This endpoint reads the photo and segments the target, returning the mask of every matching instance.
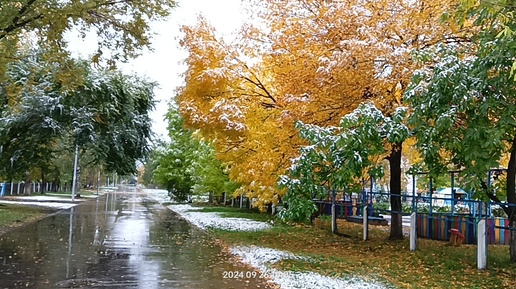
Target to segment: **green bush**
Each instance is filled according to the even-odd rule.
[[[413,210],[412,205],[413,204],[402,204],[402,212],[405,213],[412,213]]]
[[[379,213],[383,214],[387,213],[388,212],[385,212],[390,210],[390,203],[386,202],[378,202],[373,204],[373,209],[375,213]]]
[[[507,214],[505,212],[501,207],[497,205],[493,205],[492,207],[491,205],[491,212],[493,217],[502,218],[507,218]]]

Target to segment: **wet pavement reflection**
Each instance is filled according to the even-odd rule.
[[[267,288],[265,280],[255,278],[241,279],[225,279],[223,273],[228,271],[249,272],[249,269],[234,264],[226,253],[207,234],[191,225],[161,205],[147,194],[133,191],[111,193],[68,210],[61,211],[41,221],[15,230],[0,237],[0,288],[143,288],[147,289],[164,288]]]

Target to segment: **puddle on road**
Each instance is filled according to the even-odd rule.
[[[194,227],[144,194],[130,193],[112,193],[96,201],[92,201],[69,210],[60,212],[34,224],[23,227],[0,237],[0,288],[143,288],[147,289],[162,288],[266,288],[265,280],[253,278],[243,279],[224,279],[224,272],[231,271],[250,273],[247,268],[234,265],[226,254],[205,233]]]

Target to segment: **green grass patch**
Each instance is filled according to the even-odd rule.
[[[258,221],[267,222],[274,219],[274,216],[268,215],[264,213],[261,213],[257,211],[244,208],[223,207],[212,206],[208,207],[203,207],[199,210],[191,210],[197,212],[211,212],[220,213],[221,217],[244,218]]]
[[[13,227],[17,227],[27,222],[43,218],[49,214],[55,212],[55,210],[47,208],[36,207],[32,206],[26,206],[10,204],[0,204],[0,235],[6,232]]]
[[[516,264],[509,263],[509,246],[489,246],[488,270],[477,270],[476,257],[476,245],[449,246],[447,242],[419,239],[417,251],[410,253],[408,238],[400,241],[389,241],[389,228],[371,226],[369,233],[370,240],[362,241],[362,225],[338,220],[339,232],[347,236],[331,234],[329,221],[322,224],[317,222],[312,226],[299,225],[291,226],[279,224],[270,229],[256,232],[240,232],[217,230],[212,230],[214,235],[230,245],[254,245],[288,251],[309,258],[298,260],[283,260],[271,266],[284,270],[305,271],[314,271],[327,276],[356,277],[379,281],[386,285],[398,288],[516,288]]]

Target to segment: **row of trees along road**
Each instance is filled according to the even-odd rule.
[[[215,151],[210,143],[191,130],[184,128],[183,120],[176,109],[172,108],[167,114],[169,136],[171,140],[169,143],[159,143],[153,150],[145,166],[142,181],[146,185],[157,185],[167,189],[175,201],[186,201],[190,195],[204,195],[208,192],[215,196],[220,196],[224,193],[233,192],[238,188],[238,185],[230,180],[227,174],[227,167],[219,160],[215,156]]]
[[[323,185],[335,188],[351,187],[369,174],[380,176],[383,161],[388,162],[392,212],[391,239],[403,238],[400,200],[403,156],[437,176],[442,170],[436,168],[460,169],[464,187],[477,191],[477,197],[498,200],[485,186],[486,170],[499,164],[504,155],[512,152],[515,124],[512,99],[514,48],[513,34],[514,8],[504,1],[406,1],[402,0],[346,1],[303,0],[283,2],[267,1],[250,1],[253,22],[243,25],[233,43],[217,36],[215,29],[201,16],[196,25],[183,27],[184,36],[181,43],[189,53],[186,60],[185,85],[178,90],[175,99],[187,128],[196,129],[206,139],[213,143],[218,159],[227,165],[230,179],[241,185],[235,194],[245,193],[262,207],[283,197],[291,201],[291,216],[305,220],[316,207],[300,200],[312,198],[312,194],[298,194],[287,184],[299,182],[303,188]],[[330,154],[323,153],[310,159],[319,161],[305,171],[295,173],[305,152],[318,153],[330,149]],[[513,162],[509,161],[507,202],[516,203]],[[511,260],[516,261],[516,231],[512,231]],[[516,227],[516,216],[513,209],[506,207],[512,227]],[[329,142],[338,140],[342,146],[320,143],[324,140]],[[346,140],[346,136],[360,142],[356,145]],[[346,148],[356,149],[356,153],[341,152]],[[286,186],[278,187],[278,181],[283,174],[281,184]]]
[[[151,48],[150,22],[167,18],[175,3],[171,0],[151,0],[147,1],[111,0],[60,1],[52,0],[4,0],[0,8],[0,172],[2,179],[31,181],[35,179],[55,181],[66,181],[71,172],[63,171],[72,157],[75,146],[79,145],[83,168],[102,166],[104,172],[116,172],[120,174],[133,174],[136,170],[136,160],[144,158],[148,150],[151,124],[148,114],[153,107],[153,82],[131,75],[125,75],[115,69],[117,62],[138,56],[142,49]],[[97,51],[87,60],[73,60],[68,52],[66,35],[79,35],[78,42],[88,33],[97,35]]]

